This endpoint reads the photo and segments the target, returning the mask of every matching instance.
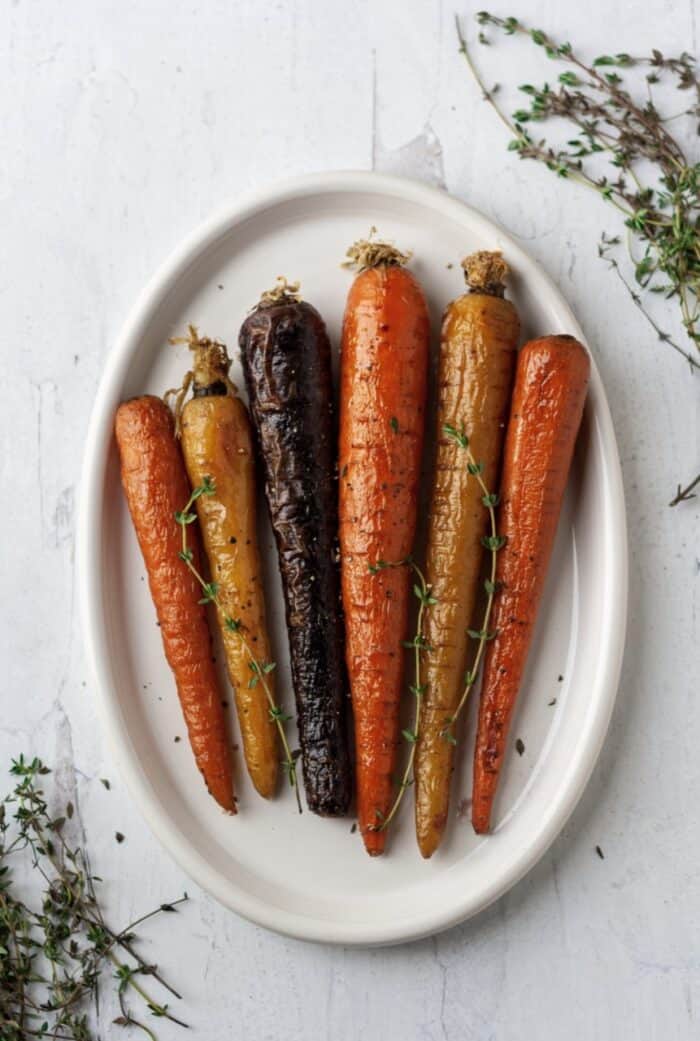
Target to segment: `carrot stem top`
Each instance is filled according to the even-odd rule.
[[[285,276],[278,276],[275,285],[272,289],[262,292],[260,299],[259,304],[263,306],[272,306],[279,303],[298,302],[300,298],[299,294],[300,290],[300,281],[289,282]]]
[[[347,259],[343,262],[342,266],[360,272],[383,265],[390,266],[403,266],[411,259],[411,252],[403,253],[391,243],[372,239],[378,229],[371,227],[368,238],[359,240],[350,246],[346,254]]]
[[[221,383],[230,396],[237,396],[237,388],[228,375],[231,363],[225,344],[218,341],[199,336],[197,328],[191,323],[188,327],[188,336],[171,338],[170,343],[174,345],[186,344],[194,354],[192,369],[187,372],[180,387],[168,390],[164,396],[165,403],[170,405],[170,399],[175,398],[172,408],[175,419],[176,435],[180,436],[181,417],[187,394],[192,386],[195,390],[211,387]]]
[[[464,270],[466,282],[471,292],[504,297],[505,281],[509,273],[509,269],[500,252],[478,251],[464,258],[461,263]]]

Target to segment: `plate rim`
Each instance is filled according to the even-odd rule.
[[[102,543],[98,515],[104,471],[112,438],[111,417],[118,389],[128,369],[133,347],[172,285],[202,255],[239,224],[271,206],[312,195],[339,192],[372,192],[427,206],[458,222],[468,215],[470,223],[499,238],[514,258],[536,268],[546,287],[558,299],[573,333],[586,343],[585,336],[566,299],[549,275],[499,224],[470,205],[440,189],[409,178],[361,170],[342,170],[291,177],[245,193],[234,203],[218,211],[187,235],[156,270],[140,293],[108,354],[93,405],[85,443],[78,507],[76,561],[83,634],[88,666],[96,685],[99,715],[119,772],[154,835],[190,878],[227,908],[264,927],[297,939],[367,947],[409,942],[449,929],[482,911],[520,881],[543,856],[575,809],[598,759],[607,732],[617,694],[625,642],[628,598],[628,556],[625,502],[618,448],[605,390],[593,356],[590,382],[596,393],[596,418],[602,439],[605,464],[603,478],[610,506],[603,518],[614,549],[608,581],[611,609],[599,655],[599,670],[585,750],[574,772],[557,791],[555,813],[551,813],[536,837],[515,856],[497,883],[483,888],[477,900],[469,893],[461,903],[446,909],[434,908],[416,918],[384,923],[327,921],[267,906],[213,869],[163,810],[141,766],[104,669],[108,648],[102,607],[104,586],[99,565]]]

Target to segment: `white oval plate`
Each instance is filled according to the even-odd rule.
[[[305,177],[250,196],[196,232],[160,270],[140,299],[108,361],[95,404],[86,447],[80,515],[80,559],[85,631],[106,725],[123,776],[156,835],[190,876],[229,908],[266,927],[301,938],[349,944],[384,944],[417,938],[455,924],[485,907],[521,878],[551,844],[581,795],[604,739],[618,683],[626,616],[626,533],[623,496],[615,438],[601,380],[594,366],[586,411],[535,638],[513,728],[492,836],[475,837],[468,815],[474,705],[454,782],[451,820],[444,845],[429,863],[420,858],[414,841],[411,799],[407,797],[384,858],[369,859],[349,819],[331,821],[297,814],[288,788],[268,804],[255,795],[237,759],[238,817],[225,817],[206,793],[191,756],[171,674],[166,665],[141,559],[120,488],[112,430],[115,408],[122,399],[145,392],[160,394],[180,382],[188,362],[186,349],[167,345],[191,321],[204,333],[225,340],[236,358],[232,378],[242,386],[236,339],[243,316],[280,273],[301,281],[304,295],[322,312],[336,346],[350,274],[339,266],[347,246],[375,224],[382,235],[415,253],[411,266],[427,291],[435,338],[444,306],[463,289],[459,259],[471,250],[501,248],[513,270],[510,291],[522,317],[524,337],[561,332],[583,335],[564,299],[540,269],[496,224],[440,191],[403,179],[356,172]],[[279,689],[291,709],[287,649],[276,561],[269,527],[262,531],[273,642],[279,670]],[[518,736],[526,746],[522,756],[513,749]],[[231,708],[232,741],[238,741]]]

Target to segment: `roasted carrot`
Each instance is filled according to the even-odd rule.
[[[173,419],[167,406],[156,396],[144,396],[122,403],[117,410],[115,432],[120,455],[122,483],[148,575],[151,594],[155,605],[166,657],[173,672],[195,760],[213,797],[227,812],[236,813],[229,745],[221,694],[213,661],[210,634],[198,584],[178,557],[181,546],[181,529],[174,516],[188,500],[190,490],[180,449],[175,437]],[[199,567],[200,551],[195,532],[190,541],[194,561]]]
[[[466,436],[473,457],[483,465],[482,478],[487,487],[496,489],[520,328],[514,305],[504,297],[504,282],[508,268],[499,253],[480,252],[463,260],[469,291],[449,304],[443,320],[439,364],[437,414],[437,445],[424,574],[435,603],[426,614],[425,634],[426,640],[423,703],[416,755],[415,784],[417,841],[423,857],[430,857],[442,839],[447,818],[454,753],[453,716],[463,691],[469,625],[473,621],[488,517],[478,479],[468,471],[465,453],[449,430]]]
[[[399,709],[403,671],[402,641],[407,631],[410,577],[409,568],[386,568],[373,575],[369,568],[378,561],[397,562],[410,555],[414,541],[423,435],[429,344],[429,321],[425,297],[415,277],[403,266],[408,258],[384,243],[357,243],[347,254],[359,270],[348,295],[342,331],[340,392],[339,509],[342,586],[346,623],[346,654],[355,724],[357,814],[366,849],[371,856],[383,853],[386,834],[380,827],[391,805],[399,732]]]
[[[485,659],[474,762],[472,821],[476,833],[488,832],[511,719],[529,651],[585,399],[590,369],[589,357],[584,347],[573,337],[560,335],[541,338],[526,344],[519,356],[504,452],[498,532],[507,540],[498,557],[497,578],[499,586],[492,623],[496,633]]]
[[[231,363],[224,345],[199,336],[192,326],[187,342],[194,355],[193,367],[176,401],[176,413],[180,426],[182,449],[191,485],[196,488],[209,479],[214,493],[200,495],[195,502],[212,582],[216,583],[216,612],[230,681],[234,691],[244,754],[249,775],[260,796],[269,797],[274,793],[278,770],[279,744],[270,699],[274,699],[274,677],[271,666],[270,642],[267,633],[260,556],[258,547],[252,439],[248,413],[228,375]],[[256,665],[267,668],[265,686],[253,679]],[[182,405],[190,383],[194,395]]]
[[[337,493],[335,425],[330,343],[323,320],[313,306],[298,297],[299,286],[280,278],[276,287],[265,293],[243,323],[239,340],[254,429],[265,479],[265,491],[276,542],[283,586],[306,800],[309,810],[323,816],[343,816],[352,797],[351,766],[347,740],[347,692],[343,655],[343,631],[337,553]]]

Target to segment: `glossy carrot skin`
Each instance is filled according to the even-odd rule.
[[[391,562],[403,559],[412,552],[416,523],[417,494],[422,448],[429,345],[429,320],[424,294],[414,277],[404,267],[382,265],[360,272],[350,289],[343,323],[340,390],[339,512],[342,585],[346,622],[346,654],[355,724],[357,800],[358,821],[368,854],[377,855],[384,850],[385,833],[376,829],[393,802],[399,728],[399,712],[404,666],[403,640],[406,636],[411,579],[408,568],[387,569],[373,575],[368,567],[381,559]]]
[[[468,474],[466,451],[443,432],[446,424],[467,435],[473,457],[484,465],[483,476],[487,489],[497,489],[519,334],[519,320],[512,302],[499,296],[473,292],[460,296],[447,308],[442,329],[438,381],[437,446],[426,555],[426,579],[437,602],[426,613],[425,634],[429,647],[424,656],[424,693],[415,768],[416,834],[421,855],[429,858],[439,846],[446,825],[455,748],[444,736],[463,691],[468,641],[467,629],[472,622],[479,589],[483,549],[481,541],[488,526],[488,513],[482,501],[482,491],[475,477]]]
[[[244,320],[239,339],[249,401],[263,471],[269,513],[277,545],[284,597],[307,808],[322,816],[344,816],[352,795],[351,765],[347,737],[347,687],[343,656],[343,628],[337,555],[337,525],[336,438],[330,343],[322,317],[309,303],[284,293],[281,300],[260,303]]]
[[[528,342],[519,357],[505,448],[498,530],[508,540],[498,556],[497,579],[500,584],[491,624],[497,634],[490,644],[485,661],[474,762],[472,821],[476,833],[486,833],[490,827],[493,803],[503,761],[510,724],[531,643],[577,435],[582,416],[590,370],[590,359],[584,347],[571,336],[551,336]]]
[[[207,476],[213,479],[215,494],[200,496],[196,504],[204,546],[209,561],[211,578],[218,584],[217,618],[224,648],[229,678],[234,691],[245,760],[250,777],[259,794],[267,798],[274,793],[280,756],[277,734],[266,693],[260,682],[251,688],[250,656],[239,634],[225,627],[226,616],[240,621],[245,638],[258,663],[266,663],[272,659],[266,625],[261,565],[257,539],[253,449],[249,418],[243,401],[226,393],[210,393],[191,398],[184,407],[181,422],[181,440],[189,478],[193,488],[201,485]],[[274,698],[274,673],[268,673],[265,680]]]
[[[167,406],[157,397],[145,396],[122,403],[117,410],[115,430],[121,462],[122,483],[146,568],[151,594],[155,605],[166,657],[174,675],[191,746],[209,792],[226,811],[235,813],[230,746],[217,676],[213,663],[210,633],[198,583],[178,557],[182,544],[181,528],[175,519],[175,512],[183,509],[191,493],[180,449],[175,438],[173,418]],[[200,551],[197,533],[189,527],[188,538],[195,566],[200,567]]]

